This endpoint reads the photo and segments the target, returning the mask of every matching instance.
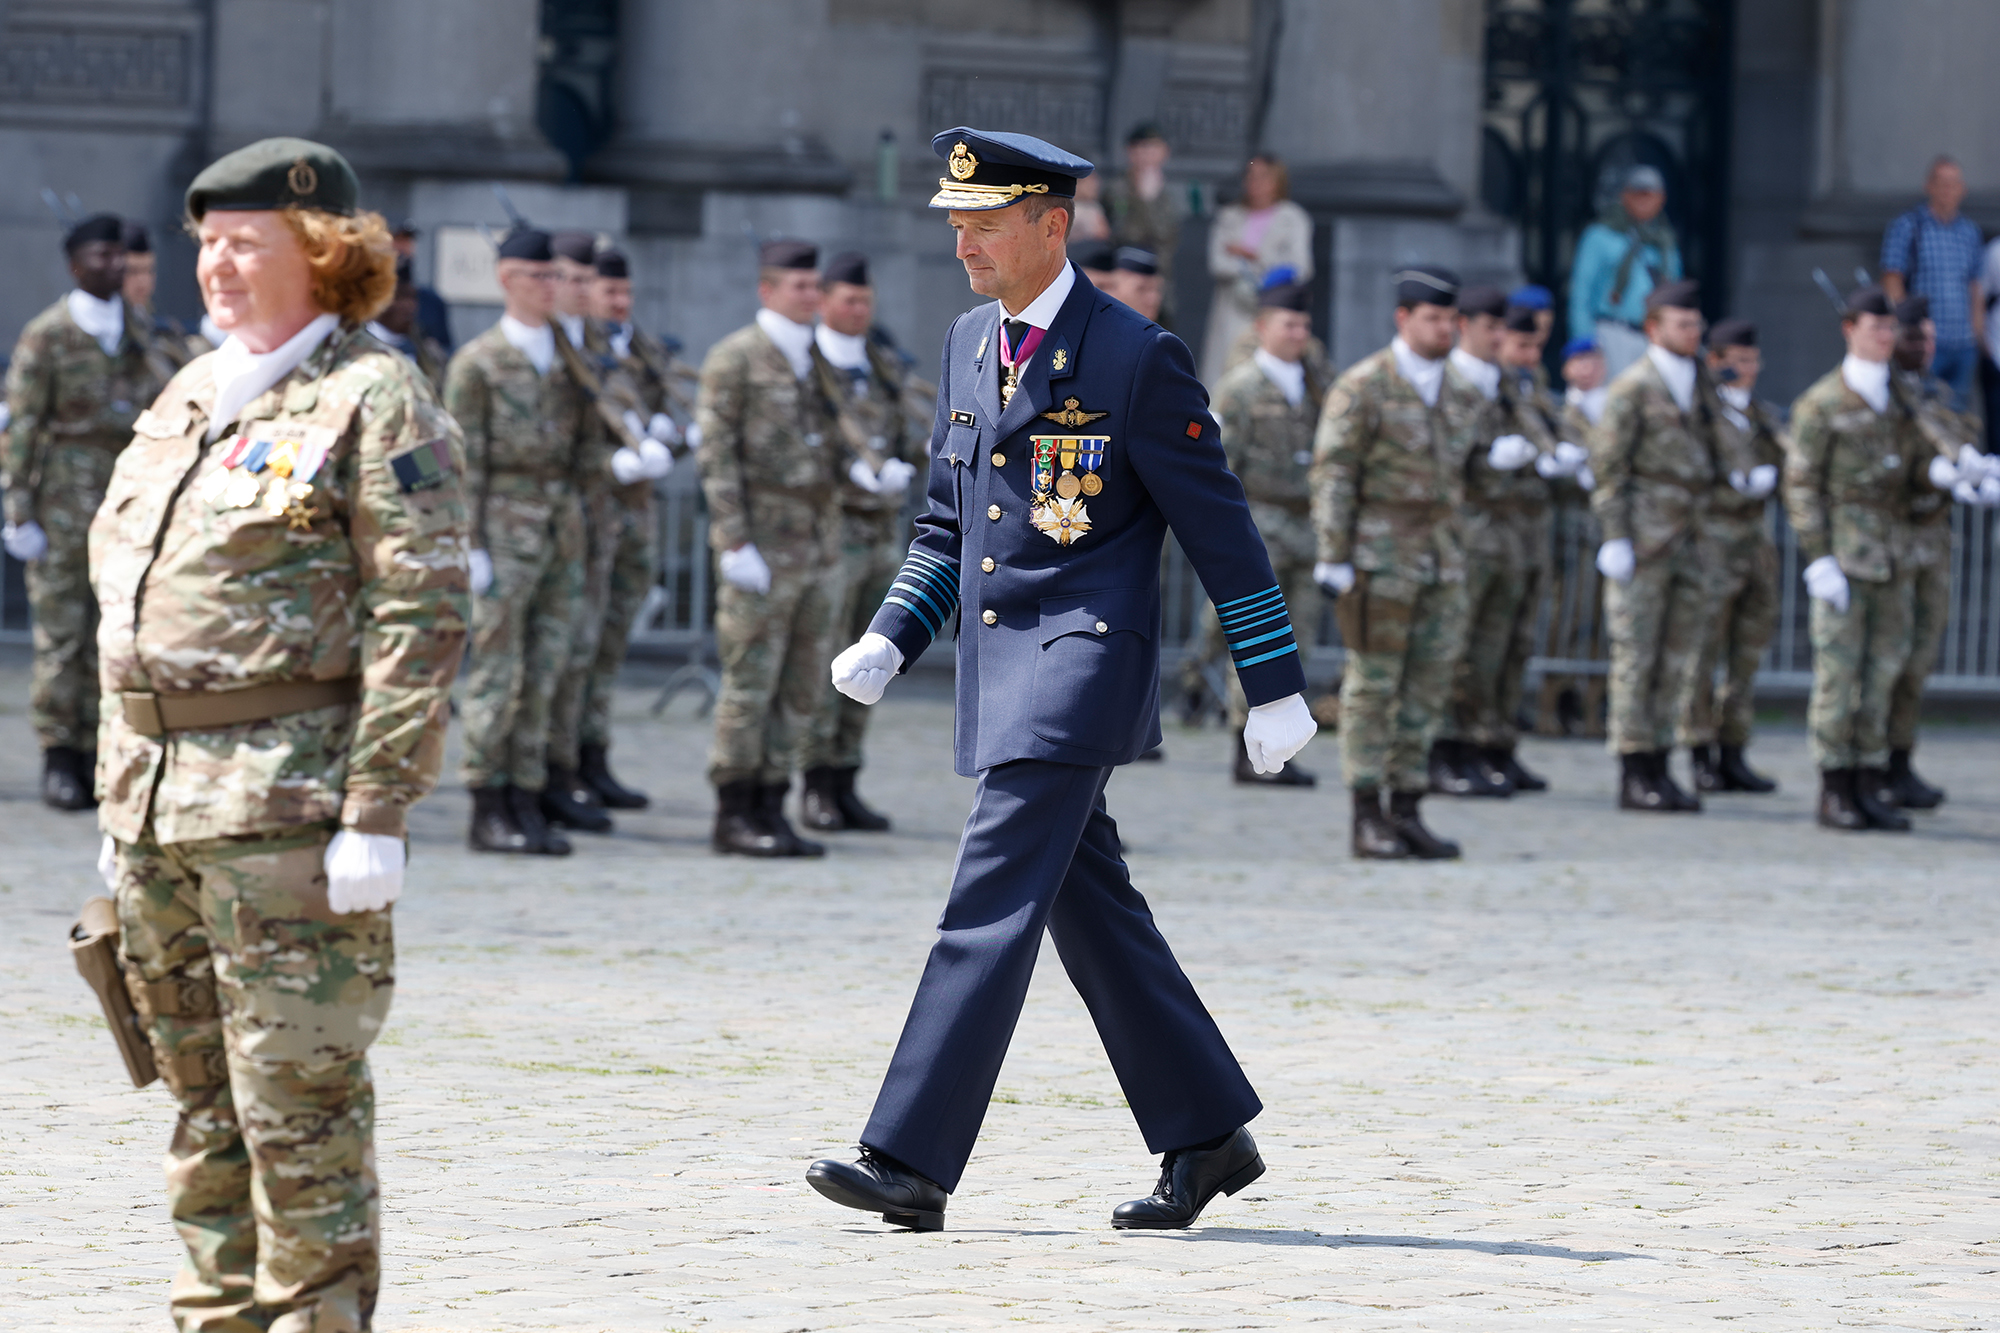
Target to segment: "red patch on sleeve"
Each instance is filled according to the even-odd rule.
[[[1197,420],[1190,420],[1186,428],[1186,435],[1190,438],[1200,438],[1202,431],[1202,424]]]

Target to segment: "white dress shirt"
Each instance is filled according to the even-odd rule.
[[[571,346],[580,350],[584,345],[586,330],[586,318],[581,315],[557,314],[565,335]]]
[[[219,436],[245,406],[275,385],[312,354],[339,325],[338,316],[326,312],[315,318],[284,344],[268,353],[253,353],[234,335],[226,337],[216,352],[212,371],[216,397],[206,437],[211,441]]]
[[[814,325],[796,323],[768,308],[760,308],[755,315],[756,322],[782,353],[798,378],[802,380],[809,374],[811,367],[810,349],[814,340]]]
[[[629,358],[636,327],[631,323],[613,323],[607,321],[606,325],[608,340],[615,356],[621,361]]]
[[[1253,359],[1266,378],[1282,393],[1289,405],[1298,407],[1305,396],[1305,369],[1302,362],[1281,360],[1259,346],[1253,353]]]
[[[1736,385],[1720,385],[1717,392],[1723,401],[1725,413],[1737,428],[1747,433],[1753,430],[1753,424],[1747,414],[1752,400],[1751,391]]]
[[[1500,367],[1496,364],[1476,358],[1459,347],[1454,347],[1448,357],[1449,362],[1460,374],[1476,387],[1489,402],[1497,399],[1500,375]]]
[[[1446,358],[1428,359],[1418,356],[1401,337],[1397,336],[1391,342],[1391,351],[1399,373],[1413,386],[1427,407],[1435,407],[1447,362]]]
[[[102,300],[80,289],[74,289],[68,294],[67,303],[70,314],[80,329],[95,340],[107,355],[115,355],[124,335],[124,310],[121,297],[116,293],[107,300]]]
[[[1011,319],[1023,320],[1032,327],[1044,330],[1049,328],[1074,286],[1077,271],[1073,263],[1066,263],[1057,277],[1018,315],[1009,315],[1002,303],[994,302],[1003,323]],[[1017,376],[1025,373],[1026,367],[1033,361],[1030,357],[1016,363]]]
[[[1565,402],[1578,408],[1588,423],[1594,426],[1600,421],[1608,396],[1608,385],[1601,385],[1589,390],[1581,390],[1571,387],[1565,390]]]
[[[1841,370],[1843,380],[1847,386],[1864,399],[1877,414],[1886,413],[1889,397],[1889,362],[1868,362],[1849,353],[1842,361]]]
[[[553,328],[547,323],[531,327],[515,319],[511,315],[503,314],[500,321],[500,328],[506,340],[526,357],[539,375],[546,375],[554,363],[555,351]]]
[[[1648,343],[1647,354],[1666,382],[1670,395],[1683,413],[1692,409],[1697,363],[1691,358],[1675,354],[1657,344]]]

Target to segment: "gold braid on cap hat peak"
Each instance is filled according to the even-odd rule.
[[[1050,187],[1046,184],[989,185],[972,183],[970,179],[981,163],[962,140],[955,144],[947,160],[950,179],[939,178],[940,190],[959,195],[970,195],[992,199],[1003,199],[1010,202],[1027,193],[1048,193]]]

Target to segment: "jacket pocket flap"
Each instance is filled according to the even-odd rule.
[[[1039,643],[1046,644],[1072,632],[1099,635],[1122,631],[1132,632],[1151,640],[1157,616],[1155,595],[1150,589],[1109,589],[1040,601]]]
[[[150,407],[141,411],[133,425],[134,434],[155,438],[177,438],[187,433],[191,422],[190,414],[184,409],[172,414],[155,413]]]
[[[961,466],[971,465],[976,457],[979,443],[978,430],[961,425],[954,424],[948,427],[943,448],[941,452],[945,460]]]

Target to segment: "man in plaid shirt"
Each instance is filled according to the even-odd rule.
[[[1960,166],[1947,155],[1933,160],[1926,182],[1927,203],[1898,216],[1885,231],[1880,261],[1882,284],[1893,304],[1913,292],[1927,296],[1936,330],[1937,349],[1931,372],[1951,386],[1956,410],[1967,410],[1975,378],[1979,345],[1984,336],[1983,240],[1979,227],[1958,212],[1966,190]]]

